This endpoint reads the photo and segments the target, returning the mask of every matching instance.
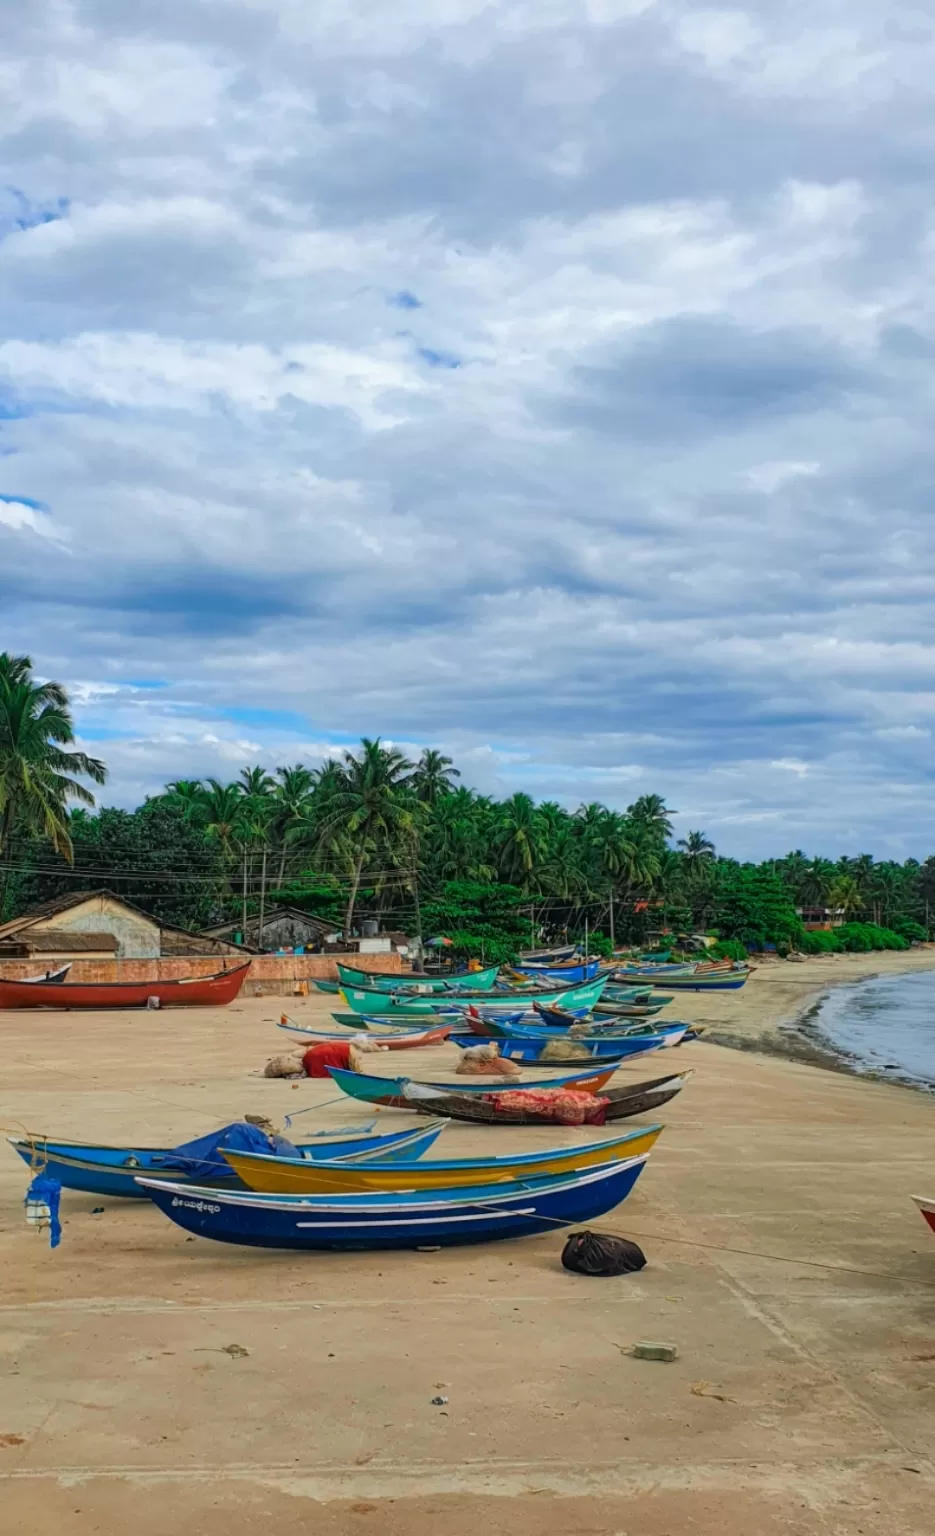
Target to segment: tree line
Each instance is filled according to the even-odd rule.
[[[824,936],[804,932],[801,910],[826,912],[847,937],[856,926],[908,941],[927,937],[935,911],[935,859],[876,862],[867,854],[830,861],[798,851],[756,864],[723,858],[700,829],[673,840],[672,811],[657,794],[643,794],[622,812],[592,801],[573,810],[520,792],[500,800],[464,787],[452,759],[428,748],[413,762],[397,747],[372,738],[318,766],[245,767],[234,781],[176,779],[134,811],[96,807],[86,781],[106,783],[106,765],[76,750],[67,694],[60,684],[36,681],[29,658],[2,654],[0,660],[0,915],[4,920],[65,891],[105,885],[167,923],[191,929],[255,914],[266,903],[286,903],[323,917],[349,935],[362,916],[375,917],[384,927],[452,937],[461,951],[505,959],[525,944],[587,933],[594,947],[645,941],[655,932],[716,932],[726,944],[808,949],[833,946]]]

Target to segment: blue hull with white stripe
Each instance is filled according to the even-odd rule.
[[[143,1179],[141,1184],[151,1199],[172,1221],[189,1233],[226,1243],[280,1249],[325,1249],[366,1250],[461,1245],[530,1235],[596,1219],[618,1205],[630,1193],[647,1160],[646,1155],[566,1176],[532,1178],[508,1185],[459,1187],[431,1195],[409,1193],[306,1196],[244,1194]]]

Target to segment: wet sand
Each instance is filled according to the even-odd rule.
[[[924,1536],[935,1495],[935,1243],[908,1196],[935,1188],[935,1115],[925,1095],[702,1041],[626,1069],[629,1080],[691,1065],[693,1081],[659,1116],[667,1127],[631,1200],[599,1224],[637,1239],[650,1259],[643,1273],[605,1281],[561,1270],[562,1235],[435,1253],[295,1255],[242,1250],[189,1239],[150,1207],[65,1194],[63,1245],[53,1253],[23,1222],[21,1199],[29,1175],[10,1150],[0,1160],[0,1528],[6,1536],[80,1536],[196,1530],[203,1536],[365,1532],[402,1536],[591,1532],[654,1536]],[[295,1122],[295,1132],[367,1122],[369,1114],[322,1083],[287,1084],[251,1076],[286,1038],[271,1026],[281,1008],[320,1027],[333,1003],[320,994],[306,1000],[250,999],[224,1010],[125,1015],[3,1015],[2,1123],[67,1136],[174,1142],[250,1110],[272,1116],[323,1105]],[[761,967],[742,993],[680,998],[669,1013],[706,1020],[739,1043],[769,1042],[828,982],[887,967],[888,956]],[[450,1126],[437,1149],[449,1156],[590,1139],[582,1130]],[[380,1070],[438,1077],[452,1070],[454,1047],[378,1057]],[[638,1339],[673,1341],[681,1353],[674,1365],[638,1361],[621,1352]],[[388,1110],[376,1117],[403,1126],[410,1118]]]

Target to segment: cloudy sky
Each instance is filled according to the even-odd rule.
[[[923,856],[935,848],[933,546],[935,27],[921,6],[866,0],[758,0],[726,10],[667,0],[38,0],[6,10],[0,82],[6,184],[0,202],[0,641],[72,687],[83,741],[111,764],[110,800],[129,805],[168,778],[313,759],[364,734],[444,747],[479,789],[624,805],[644,791],[660,792],[724,851],[753,858],[790,849]]]

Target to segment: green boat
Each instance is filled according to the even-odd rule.
[[[466,991],[458,994],[458,1003],[474,1001],[480,1006],[494,1006],[508,1008],[513,1002],[530,1009],[535,1002],[574,1008],[592,1008],[599,1001],[609,977],[605,975],[575,986],[532,992],[513,993],[506,991],[472,993]],[[345,985],[341,996],[355,1014],[370,1015],[428,1014],[433,1012],[439,1001],[438,997],[382,992],[378,990]]]
[[[319,991],[326,994],[335,995],[340,992],[340,983],[335,981],[318,980],[314,980],[313,985]]]
[[[475,992],[487,991],[493,987],[500,967],[493,966],[481,971],[446,977],[430,977],[415,973],[397,974],[385,974],[371,973],[336,963],[341,986],[361,987],[385,993],[395,993],[404,988],[417,990],[417,994],[456,992],[466,991]]]

